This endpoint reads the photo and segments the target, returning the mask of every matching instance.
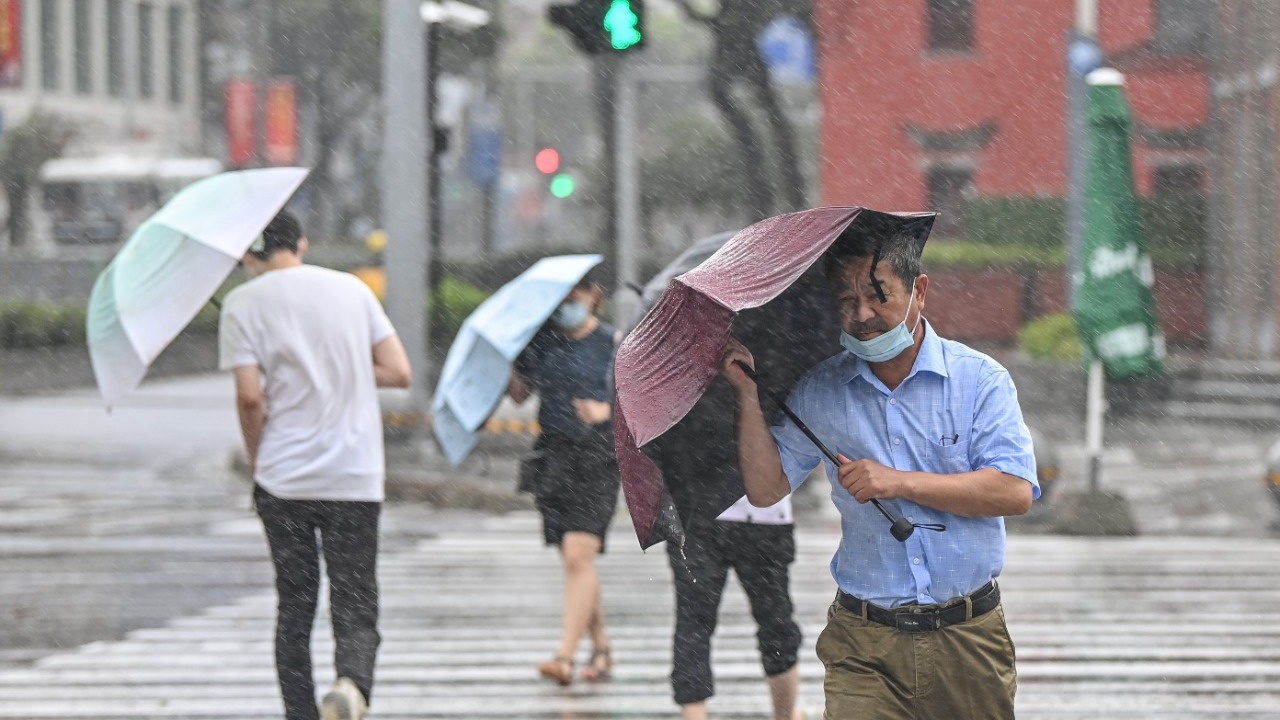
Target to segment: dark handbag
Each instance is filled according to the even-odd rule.
[[[544,469],[546,458],[545,451],[541,449],[534,449],[521,457],[519,463],[517,491],[536,495]]]

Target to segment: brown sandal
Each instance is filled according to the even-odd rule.
[[[580,672],[581,679],[588,682],[601,682],[610,680],[612,676],[613,664],[610,647],[593,649],[590,659]]]
[[[539,664],[538,668],[539,674],[543,677],[554,681],[563,686],[567,686],[572,683],[574,675],[574,659],[558,655],[553,658]]]

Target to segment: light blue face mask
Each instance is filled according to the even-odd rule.
[[[848,352],[868,362],[884,362],[895,358],[913,344],[915,327],[908,330],[905,324],[906,320],[905,315],[903,320],[892,329],[866,341],[860,340],[853,336],[841,331],[840,344]],[[907,310],[908,317],[914,298],[914,289]],[[919,322],[917,317],[917,328]]]
[[[572,330],[581,326],[588,320],[589,310],[585,303],[578,301],[566,301],[560,305],[552,315],[551,320],[560,328],[566,330]]]

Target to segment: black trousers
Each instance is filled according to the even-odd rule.
[[[376,502],[289,500],[278,498],[256,486],[254,496],[255,506],[263,523],[275,570],[278,607],[275,643],[275,660],[287,720],[318,720],[310,646],[320,586],[319,556],[322,551],[330,584],[331,617],[335,646],[336,676],[350,678],[368,699],[373,685],[376,654],[381,638],[377,628],[379,605],[376,572],[381,504]]]
[[[769,525],[722,521],[690,525],[683,550],[668,542],[668,556],[675,580],[676,612],[671,680],[675,702],[681,705],[703,701],[715,694],[711,663],[711,639],[718,623],[718,612],[729,569],[733,570],[744,590],[757,626],[757,642],[765,675],[772,677],[786,672],[796,665],[801,638],[800,626],[796,623],[789,588],[789,567],[795,556],[793,525]]]

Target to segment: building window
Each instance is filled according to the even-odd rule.
[[[1213,17],[1214,9],[1206,0],[1156,0],[1155,5],[1156,30],[1154,44],[1158,51],[1172,55],[1198,54],[1206,51],[1209,29],[1209,21]]]
[[[176,104],[182,102],[184,93],[184,34],[184,8],[175,5],[169,7],[167,16],[168,34],[168,88],[169,100]]]
[[[1156,196],[1167,196],[1176,195],[1186,197],[1203,195],[1205,186],[1204,171],[1201,166],[1193,164],[1158,166],[1153,169],[1153,191]]]
[[[59,90],[60,80],[59,49],[58,36],[59,32],[58,23],[58,0],[41,0],[40,7],[41,70],[42,76],[42,87],[47,90],[54,91]]]
[[[155,70],[154,55],[154,8],[150,4],[140,3],[137,6],[138,73],[138,93],[140,98],[148,99],[154,97],[154,74]]]
[[[967,168],[948,166],[934,166],[927,171],[926,186],[928,208],[939,213],[932,230],[932,235],[946,239],[962,238],[966,230],[965,219],[968,199],[972,194],[972,171]]]
[[[123,26],[124,22],[124,8],[122,0],[107,0],[106,7],[107,71],[107,86],[108,94],[114,97],[123,96],[125,91],[124,48]]]
[[[89,94],[93,92],[92,64],[92,16],[91,0],[75,0],[74,7],[75,16],[74,21],[74,28],[75,46],[74,50],[75,64],[75,81],[76,91],[81,94]]]
[[[929,50],[940,51],[969,51],[973,49],[974,33],[974,13],[973,0],[927,0],[927,45]]]
[[[1192,161],[1179,164],[1161,165],[1152,168],[1152,195],[1144,204],[1144,228],[1149,246],[1154,249],[1173,251],[1202,263],[1205,258],[1209,226],[1205,171],[1198,163]]]

